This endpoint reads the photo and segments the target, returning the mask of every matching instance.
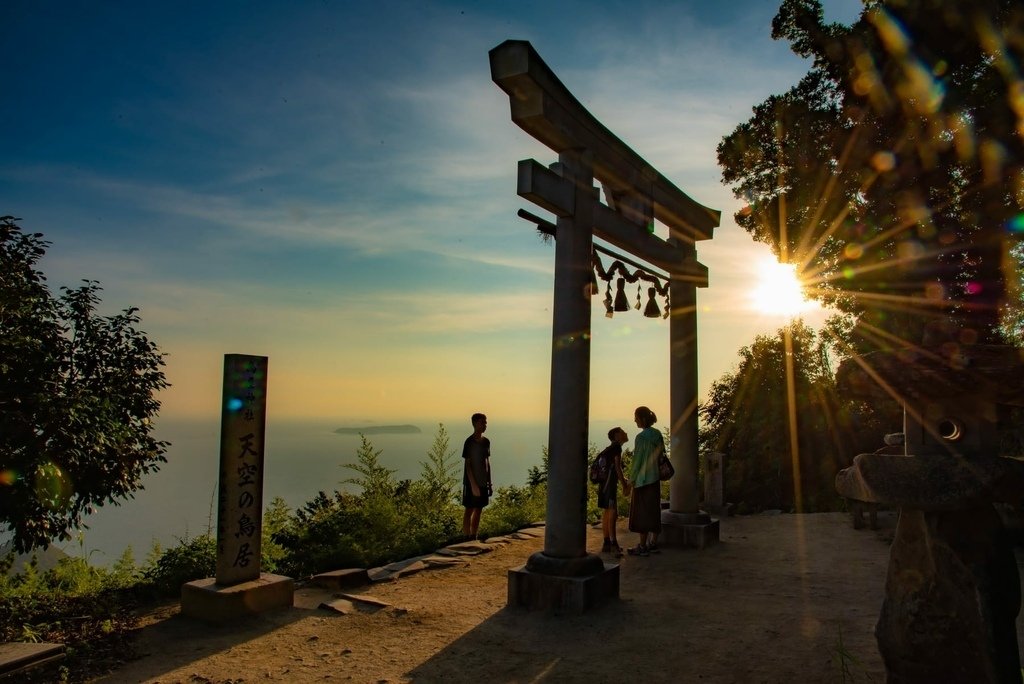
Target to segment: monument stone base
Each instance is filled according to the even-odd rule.
[[[689,514],[670,511],[662,511],[662,530],[658,540],[659,544],[668,547],[685,547],[702,549],[720,541],[719,519],[712,518],[706,513]]]
[[[181,615],[218,623],[261,613],[270,610],[293,606],[294,582],[291,578],[262,572],[258,579],[229,586],[217,585],[215,578],[207,578],[186,583],[182,586],[181,599]]]
[[[528,570],[526,564],[508,571],[508,607],[524,607],[529,610],[542,610],[558,614],[578,615],[619,597],[619,564],[603,562],[603,569],[595,574],[579,576],[564,576],[545,574]]]

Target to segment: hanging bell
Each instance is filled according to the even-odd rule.
[[[662,316],[661,311],[655,299],[656,291],[655,287],[648,288],[648,296],[649,298],[644,311],[644,316],[650,318],[657,318]]]
[[[641,308],[641,285],[638,284],[636,303],[634,307],[635,309],[640,310]]]
[[[617,279],[616,285],[617,289],[615,297],[614,307],[614,311],[620,312],[624,312],[630,309],[626,294],[624,290],[625,282],[624,278],[621,277]]]

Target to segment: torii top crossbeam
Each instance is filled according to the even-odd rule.
[[[637,188],[648,188],[654,217],[667,226],[671,236],[683,242],[710,239],[720,220],[720,212],[697,203],[666,178],[592,116],[560,81],[527,41],[507,40],[489,52],[492,79],[510,98],[512,121],[557,153],[576,148],[589,149],[593,155],[594,176],[614,193],[635,194]]]

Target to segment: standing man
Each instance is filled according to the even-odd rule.
[[[470,418],[475,432],[465,440],[462,456],[464,460],[463,492],[462,501],[464,507],[463,536],[476,539],[482,509],[487,505],[492,490],[489,459],[490,455],[490,442],[483,434],[487,427],[487,417],[481,413],[476,413]]]

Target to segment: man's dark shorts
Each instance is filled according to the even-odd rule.
[[[617,488],[601,487],[598,491],[598,508],[617,510]]]
[[[474,496],[472,493],[471,488],[467,486],[463,489],[462,504],[464,508],[483,508],[488,505],[489,501],[487,494],[482,492],[480,496]]]

